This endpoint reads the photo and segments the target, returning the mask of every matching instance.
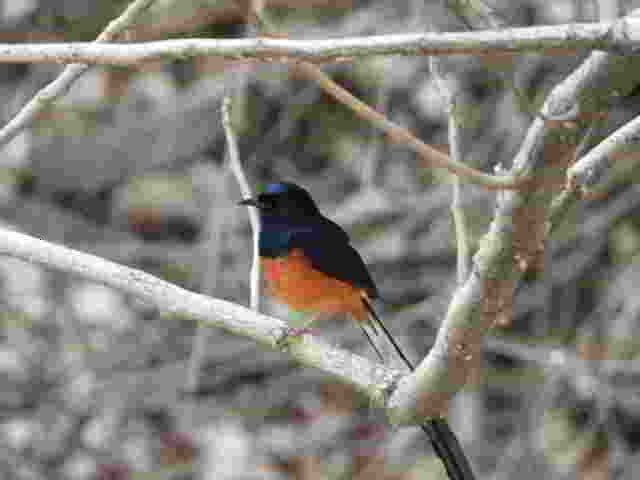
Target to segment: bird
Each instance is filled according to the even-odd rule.
[[[261,226],[258,239],[258,252],[263,270],[267,293],[276,301],[283,304],[292,310],[307,313],[312,321],[327,314],[342,314],[354,320],[360,327],[379,358],[384,364],[384,358],[372,337],[382,331],[406,366],[413,372],[414,367],[374,309],[371,301],[380,298],[379,291],[364,261],[356,249],[352,246],[348,235],[339,225],[323,215],[308,191],[295,183],[287,182],[269,183],[259,195],[241,200],[238,204],[258,208]],[[452,480],[469,480],[475,477],[455,435],[444,418],[429,420],[423,427]],[[370,327],[370,335],[366,327]]]
[[[380,297],[379,292],[361,256],[351,244],[348,235],[338,224],[323,216],[309,193],[298,185],[287,182],[268,184],[264,191],[254,198],[242,200],[240,204],[258,208],[261,221],[259,240],[259,255],[264,274],[267,292],[272,298],[295,311],[303,312],[309,315],[308,325],[324,315],[345,314],[359,324],[372,347],[382,362],[384,358],[365,327],[369,326],[376,335],[378,326],[383,329],[403,360],[411,370],[413,366],[404,354],[373,309],[371,301]],[[298,331],[305,333],[307,329],[290,329],[294,334]]]

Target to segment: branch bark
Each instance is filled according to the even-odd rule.
[[[36,94],[20,111],[0,131],[0,145],[7,143],[17,135],[32,122],[37,115],[53,103],[60,97],[67,93],[73,83],[91,67],[87,63],[81,64],[68,65],[61,74],[52,82]],[[133,22],[137,16],[148,8],[154,0],[136,0],[129,5],[122,15],[110,23],[91,45],[104,42],[112,41]],[[4,45],[11,48],[11,44]]]
[[[511,284],[521,273],[521,266],[517,260],[517,222],[523,210],[532,206],[548,212],[554,196],[553,192],[545,189],[544,176],[549,174],[548,167],[558,169],[548,161],[558,159],[557,148],[564,145],[568,134],[566,123],[548,119],[564,118],[569,111],[579,116],[588,107],[602,107],[608,98],[615,95],[616,86],[612,85],[611,77],[621,70],[621,63],[632,59],[595,51],[579,68],[553,90],[547,99],[539,115],[533,122],[515,159],[511,175],[524,174],[532,175],[534,188],[523,191],[506,191],[501,193],[495,217],[476,254],[472,271],[466,282],[455,292],[434,346],[429,354],[410,376],[403,377],[388,403],[392,420],[399,423],[411,423],[412,419],[403,416],[413,412],[420,417],[433,417],[446,410],[447,403],[464,384],[476,365],[479,355],[481,338],[508,310],[512,292]],[[638,81],[627,67],[623,70],[630,72],[626,81],[633,83]],[[542,238],[550,230],[544,222],[536,227],[542,228]],[[571,138],[577,141],[580,137],[574,129]],[[567,203],[559,199],[561,205]]]
[[[568,183],[571,188],[578,186],[588,188],[594,186],[602,176],[606,169],[616,156],[621,157],[625,151],[630,154],[629,159],[635,159],[638,151],[638,145],[640,141],[640,117],[636,117],[614,132],[592,149],[568,170]]]
[[[491,55],[534,52],[552,55],[574,55],[576,50],[593,49],[603,50],[621,54],[634,54],[640,44],[640,19],[627,17],[613,22],[583,23],[463,32],[401,34],[333,39],[299,40],[275,38],[227,39],[203,39],[199,38],[123,44],[99,44],[92,42],[20,44],[0,44],[0,63],[70,63],[128,65],[136,65],[149,61],[182,59],[205,55],[225,57],[238,60],[268,62],[281,62],[287,59],[303,60],[318,63],[330,63],[350,60],[355,57],[382,55]]]
[[[123,266],[86,253],[50,243],[18,232],[0,229],[0,255],[9,255],[102,283],[150,303],[162,312],[180,319],[194,320],[205,326],[221,328],[231,333],[248,337],[271,348],[283,348],[294,359],[305,365],[315,367],[329,373],[361,390],[379,406],[383,406],[387,391],[391,389],[401,374],[397,371],[372,362],[364,358],[330,346],[323,341],[307,336],[297,341],[289,341],[286,346],[279,347],[278,342],[285,335],[288,325],[279,319],[259,314],[242,306],[226,301],[191,292],[139,270]]]

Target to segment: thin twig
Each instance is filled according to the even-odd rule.
[[[6,144],[32,123],[39,113],[46,109],[60,97],[67,93],[75,81],[89,69],[92,65],[76,63],[81,59],[76,59],[74,64],[68,65],[56,79],[37,93],[0,131],[0,145]],[[133,22],[136,17],[150,6],[154,0],[135,0],[120,16],[108,25],[93,43],[102,43],[112,41]]]
[[[632,120],[614,132],[592,149],[576,163],[568,169],[567,178],[567,182],[569,186],[579,186],[587,188],[593,187],[603,175],[609,165],[616,157],[621,158],[626,153],[629,161],[632,161],[637,155],[638,138],[640,135],[640,117],[637,117]]]
[[[222,114],[222,121],[225,133],[226,142],[228,147],[229,162],[229,166],[238,183],[243,198],[248,198],[252,196],[252,191],[250,187],[240,160],[238,151],[236,135],[232,125],[230,111],[232,102],[230,97],[226,97],[223,101]],[[258,213],[255,208],[248,208],[249,216],[253,234],[253,257],[250,278],[251,297],[250,301],[250,305],[253,310],[259,311],[260,305],[260,267],[258,251],[258,241],[260,229],[260,223]]]
[[[204,293],[211,294],[215,293],[215,287],[220,271],[220,262],[222,235],[227,223],[227,217],[230,213],[228,204],[221,208],[213,209],[213,192],[209,191],[208,199],[211,210],[208,223],[209,237],[204,246],[207,250],[209,260],[203,288]],[[243,194],[250,194],[249,186],[243,171],[238,152],[237,140],[230,117],[230,111],[231,101],[230,97],[224,97],[222,109],[222,120],[228,151],[228,164],[225,169],[222,181],[224,200],[228,200],[227,181],[227,174],[236,178]],[[210,330],[200,323],[192,344],[192,350],[190,358],[186,386],[187,392],[195,392],[197,388],[200,369],[204,358],[210,332]],[[250,305],[253,310],[258,311],[259,307],[260,293],[259,289],[260,265],[256,253],[251,270],[251,292]],[[254,249],[257,253],[257,233],[259,224],[257,212],[249,210],[251,223],[254,228]]]
[[[467,227],[467,219],[463,205],[462,192],[462,185],[459,177],[455,177],[453,181],[453,195],[451,207],[455,228],[457,251],[457,276],[458,284],[462,284],[469,275],[471,264],[471,252],[469,235]],[[450,154],[455,161],[462,161],[459,138],[460,128],[459,116],[454,113],[459,105],[457,95],[451,95],[449,108],[450,112],[448,121],[449,129],[449,138]]]
[[[517,189],[527,182],[527,178],[509,177],[505,176],[501,177],[489,175],[469,167],[463,163],[451,160],[448,156],[420,140],[406,128],[393,122],[350,93],[335,82],[317,66],[311,63],[303,61],[294,61],[289,63],[295,71],[318,84],[322,90],[349,108],[359,117],[371,123],[388,135],[390,139],[409,146],[428,163],[432,166],[445,169],[452,173],[466,178],[471,182],[491,188],[502,189]],[[266,15],[261,11],[255,11],[255,18],[268,35],[281,36],[276,30]]]
[[[459,113],[461,104],[458,85],[456,79],[450,78],[443,70],[442,59],[431,57],[430,62],[431,71],[442,94],[446,100],[448,113],[448,124],[449,154],[453,161],[463,164],[460,133],[461,121]],[[453,182],[451,210],[454,222],[457,250],[457,278],[458,284],[462,284],[466,279],[470,271],[471,261],[470,241],[468,234],[466,217],[462,203],[462,185],[459,177],[454,177]]]
[[[306,77],[317,82],[324,91],[349,108],[359,117],[370,122],[389,136],[394,141],[408,146],[412,149],[431,166],[444,169],[473,183],[493,189],[517,189],[526,184],[527,179],[523,177],[497,176],[486,174],[459,162],[454,161],[445,154],[425,143],[406,128],[395,123],[338,85],[315,65],[306,62],[294,63],[296,69]]]
[[[432,166],[443,168],[457,175],[462,176],[474,183],[492,188],[516,189],[526,183],[526,178],[499,177],[486,174],[467,166],[460,162],[453,161],[446,155],[420,140],[406,128],[393,122],[350,93],[335,82],[316,65],[306,62],[297,61],[289,63],[299,73],[318,84],[324,91],[349,108],[359,117],[370,122],[385,133],[394,141],[408,145],[426,161]],[[256,11],[256,17],[269,35],[279,35],[266,17]]]

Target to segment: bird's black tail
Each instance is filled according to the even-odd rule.
[[[367,298],[363,298],[363,302],[366,308],[370,314],[372,318],[382,330],[389,341],[392,345],[399,356],[407,366],[410,370],[414,371],[414,366],[408,359],[393,337],[384,324],[373,308],[370,302]]]
[[[359,321],[357,321],[361,328],[364,335],[382,363],[386,362],[385,361],[384,357],[379,349],[368,331],[365,327],[364,324]],[[371,326],[373,331],[377,334],[377,331],[371,322],[370,326]]]
[[[450,480],[474,480],[475,478],[471,467],[457,438],[444,418],[436,418],[430,420],[421,427],[428,437],[434,450],[444,464],[448,476]],[[373,308],[370,302],[367,298],[363,297],[363,303],[370,314],[373,321],[378,325],[394,348],[398,355],[411,371],[414,371],[414,366],[406,356]],[[381,353],[371,337],[362,325],[361,325],[366,337],[380,359],[384,362]]]

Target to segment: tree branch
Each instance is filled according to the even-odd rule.
[[[67,66],[61,74],[52,82],[36,94],[0,131],[0,145],[7,143],[31,123],[37,115],[63,95],[69,90],[72,84],[91,67],[87,64],[78,64],[76,59],[76,64]],[[154,0],[136,0],[130,4],[126,10],[116,19],[110,23],[91,45],[114,40],[121,32],[129,26],[138,15],[149,7]],[[11,44],[4,45],[10,48]]]
[[[222,121],[228,153],[228,167],[238,183],[241,193],[243,199],[252,197],[253,194],[242,165],[239,154],[236,134],[232,124],[231,117],[232,100],[230,96],[223,99],[222,114]],[[250,276],[250,305],[252,310],[259,311],[260,307],[261,289],[261,268],[258,255],[259,233],[261,228],[259,216],[257,210],[247,207],[252,233],[253,253],[253,257]]]
[[[116,44],[99,44],[92,42],[19,44],[0,44],[0,63],[73,63],[123,65],[136,65],[149,61],[182,59],[205,55],[225,57],[238,60],[254,60],[264,62],[281,62],[287,59],[303,60],[318,63],[337,62],[365,56],[380,55],[492,55],[508,53],[536,52],[545,54],[574,55],[577,49],[595,49],[628,54],[635,53],[640,43],[640,19],[626,17],[614,22],[584,23],[463,32],[400,34],[332,39],[298,40],[275,38],[228,39],[185,39],[138,43]]]
[[[602,176],[609,163],[617,156],[614,154],[620,154],[628,151],[630,160],[637,155],[640,138],[640,117],[637,117],[614,132],[592,149],[568,170],[568,182],[569,186],[593,187]]]
[[[610,80],[628,58],[594,52],[579,68],[553,90],[545,102],[540,114],[533,122],[514,161],[512,172],[526,173],[541,180],[532,184],[538,187],[521,191],[506,191],[501,193],[495,217],[474,258],[473,270],[464,284],[455,292],[434,345],[429,354],[410,376],[403,377],[388,403],[392,420],[401,423],[412,422],[403,415],[413,412],[419,416],[432,417],[445,410],[449,400],[465,384],[479,357],[481,338],[504,313],[512,294],[511,282],[521,273],[516,256],[517,233],[516,224],[524,209],[533,206],[547,212],[554,194],[545,190],[544,178],[546,167],[558,167],[546,162],[557,160],[558,135],[567,133],[561,122],[544,120],[561,117],[565,112],[576,110],[576,104],[584,106],[584,100],[596,98],[602,101],[614,94],[615,88]],[[542,223],[536,226],[525,223],[524,228],[542,228],[543,235],[549,231],[542,217]],[[627,82],[637,82],[638,78],[627,78]]]
[[[331,346],[320,340],[306,335],[298,341],[289,341],[285,347],[278,347],[278,342],[285,334],[288,325],[279,319],[259,314],[242,306],[226,301],[191,292],[139,270],[123,266],[86,253],[50,243],[24,234],[0,228],[0,255],[9,255],[102,283],[152,304],[163,313],[198,321],[202,325],[220,328],[235,334],[249,337],[266,346],[285,349],[292,358],[304,365],[318,368],[354,386],[365,394],[378,406],[384,406],[387,391],[392,390],[401,374],[397,371],[372,362],[364,358]]]

